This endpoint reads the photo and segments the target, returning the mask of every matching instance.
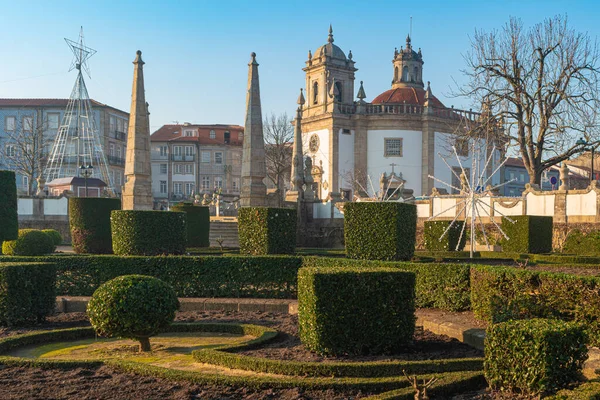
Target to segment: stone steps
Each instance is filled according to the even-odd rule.
[[[223,239],[223,247],[232,248],[239,248],[238,231],[238,226],[237,221],[219,221],[211,220],[210,231],[209,240],[210,238],[210,247],[219,247],[219,243],[217,241],[218,237]]]

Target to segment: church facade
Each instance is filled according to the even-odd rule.
[[[468,174],[472,163],[472,150],[464,139],[465,127],[477,122],[481,116],[477,113],[448,108],[433,95],[428,81],[426,86],[423,79],[423,56],[421,50],[415,51],[412,46],[411,37],[407,37],[405,47],[394,51],[391,88],[367,102],[362,81],[354,98],[356,69],[352,51],[346,55],[335,43],[331,26],[327,42],[313,53],[309,52],[304,70],[306,75],[306,101],[302,113],[302,135],[304,154],[312,159],[316,195],[324,201],[331,194],[338,193],[347,199],[373,195],[380,190],[380,183],[392,187],[390,181],[403,181],[405,189],[417,196],[430,194],[434,187],[444,189],[451,193],[457,191],[430,178],[431,175],[460,189],[460,165],[464,166]],[[484,166],[492,145],[480,140],[477,155],[479,165]],[[499,155],[494,155],[486,170],[491,170],[498,161]],[[452,147],[457,148],[460,164]]]

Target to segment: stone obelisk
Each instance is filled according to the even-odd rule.
[[[299,106],[298,106],[295,120],[294,139],[292,154],[291,179],[290,178],[291,188],[286,194],[286,201],[292,202],[296,202],[302,199],[304,180],[304,163],[301,126],[302,114],[302,108],[305,102],[305,100],[301,89],[301,91],[297,102]]]
[[[122,209],[127,210],[153,210],[153,200],[151,188],[151,160],[148,104],[146,103],[144,86],[142,52],[138,50],[134,62],[134,70],[131,105],[128,131],[125,170],[125,183],[122,195]]]
[[[253,51],[249,65],[248,82],[248,88],[246,102],[246,115],[244,135],[241,178],[242,180],[240,202],[240,206],[266,206],[266,187],[263,181],[266,176],[265,153],[260,95],[258,68],[258,64],[256,60],[256,55]]]

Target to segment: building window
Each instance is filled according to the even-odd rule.
[[[48,125],[48,129],[52,130],[56,130],[59,128],[59,124],[60,114],[58,113],[48,113],[47,116]]]
[[[313,104],[318,104],[318,95],[319,87],[318,82],[315,81],[313,84]]]
[[[222,164],[223,162],[223,153],[221,152],[215,152],[214,157],[215,155],[215,164]]]
[[[125,120],[118,118],[117,121],[117,131],[123,133],[127,132],[126,131],[126,127],[125,129],[126,123],[125,125]]]
[[[202,179],[202,188],[203,190],[207,190],[210,189],[210,177],[208,176],[203,176]]]
[[[188,156],[193,156],[194,152],[194,147],[192,146],[186,146],[184,150],[185,150],[185,155]]]
[[[191,137],[195,136],[194,131],[192,130],[187,130],[184,132],[184,136],[189,137]]]
[[[29,180],[28,176],[23,176],[22,178],[22,182],[23,188],[28,189],[29,181]]]
[[[185,194],[187,195],[191,195],[194,189],[194,184],[192,183],[185,183]]]
[[[117,126],[116,117],[114,116],[110,116],[109,121],[109,126],[110,132],[114,132],[117,130]]]
[[[173,148],[173,152],[174,156],[179,156],[179,158],[182,154],[182,146],[174,146]]]
[[[216,138],[216,134],[214,130],[210,130],[210,131],[209,135],[210,139],[214,139]]]
[[[16,119],[16,117],[12,116],[7,116],[5,119],[5,131],[7,132],[11,132],[15,131]]]
[[[167,164],[160,164],[160,174],[167,174]]]
[[[408,67],[406,66],[403,67],[402,80],[404,82],[408,82]]]
[[[116,148],[116,152],[117,158],[121,159],[122,157],[122,150],[121,146],[118,146],[117,144]]]
[[[193,165],[191,164],[186,164],[185,167],[185,173],[188,174],[193,174]]]
[[[6,156],[9,157],[15,157],[16,155],[16,150],[14,146],[12,145],[7,145],[6,148]]]
[[[469,155],[469,139],[467,138],[457,138],[455,142],[455,146],[458,156],[463,157],[468,157]]]
[[[115,147],[114,143],[109,143],[109,155],[112,157],[116,156],[115,155]]]
[[[218,189],[223,187],[223,180],[222,176],[215,176],[214,179],[214,189]]]
[[[211,159],[211,155],[210,152],[206,152],[204,151],[202,152],[201,153],[201,162],[204,163],[210,163]]]
[[[395,67],[394,70],[394,82],[397,82],[398,80],[398,67]]]
[[[509,178],[510,180],[514,180],[515,178],[515,174],[512,170],[509,174]]]
[[[342,102],[343,94],[343,89],[342,82],[339,82],[339,81],[335,83],[335,94],[334,92],[337,101],[340,102]]]
[[[384,157],[402,157],[403,147],[402,138],[384,138]]]
[[[232,183],[232,189],[235,191],[239,190],[239,178],[233,178]]]
[[[167,193],[167,181],[160,181],[160,193],[164,194]]]
[[[175,194],[182,194],[182,183],[174,183],[173,186],[174,190],[173,190]]]
[[[525,182],[525,175],[522,171],[520,174],[520,180],[521,182]]]
[[[351,130],[349,129],[343,129],[342,132],[344,134],[349,135],[351,134]]]
[[[167,146],[161,146],[159,147],[160,155],[161,156],[167,156]]]
[[[23,117],[23,131],[28,132],[32,132],[33,130],[33,117],[27,116],[25,117]]]
[[[230,131],[225,131],[224,134],[224,142],[225,144],[229,144],[230,142],[230,138],[231,136]]]

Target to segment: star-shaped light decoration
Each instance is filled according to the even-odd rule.
[[[82,68],[91,79],[91,74],[89,66],[87,60],[93,56],[96,52],[96,50],[89,48],[91,47],[86,46],[84,42],[83,27],[81,27],[78,43],[69,39],[65,38],[66,43],[71,49],[74,55],[74,56],[69,69],[69,72],[76,68],[80,72]]]

